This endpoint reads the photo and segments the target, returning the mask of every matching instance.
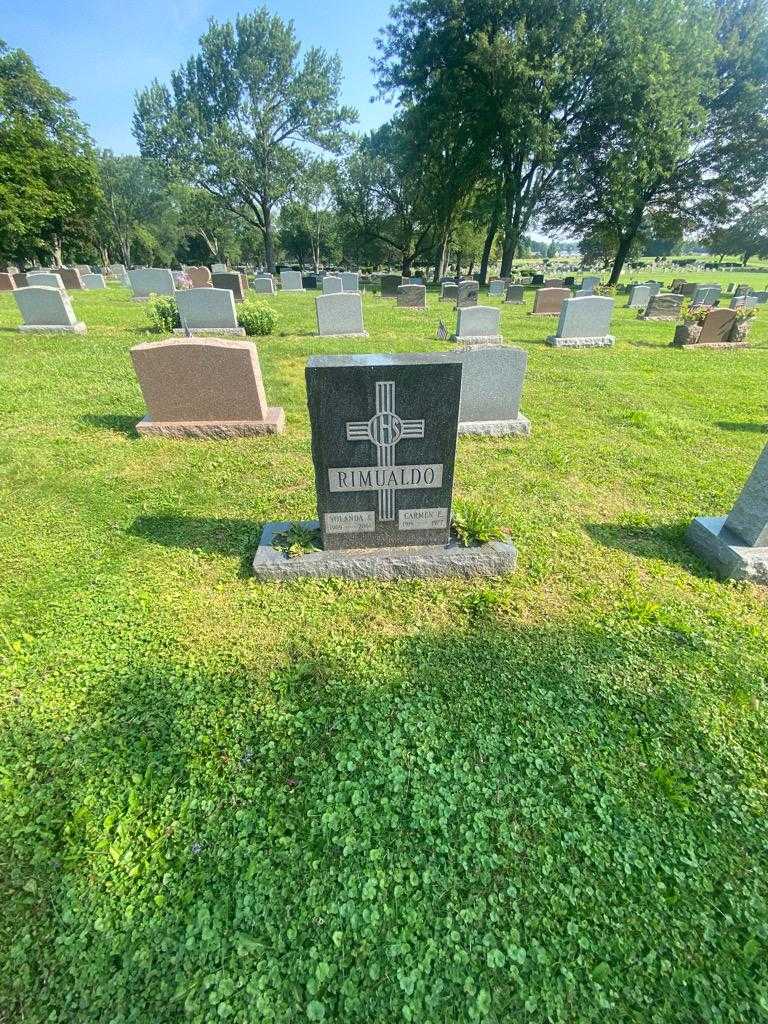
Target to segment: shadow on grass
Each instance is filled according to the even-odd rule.
[[[73,728],[66,715],[19,716],[23,726],[0,731],[24,785],[13,798],[32,826],[16,827],[4,876],[9,910],[26,931],[4,985],[9,1019],[107,1020],[126,1005],[135,1019],[171,1024],[180,975],[169,968],[167,951],[184,948],[184,977],[204,978],[213,968],[238,1020],[247,1018],[251,995],[241,985],[244,955],[231,956],[226,942],[237,907],[248,917],[246,939],[282,961],[268,992],[272,1003],[290,1008],[314,963],[339,959],[359,1009],[348,1015],[340,985],[323,990],[327,1020],[396,1020],[379,979],[391,964],[393,945],[407,930],[415,957],[456,944],[483,945],[490,896],[499,945],[517,947],[520,923],[546,919],[547,956],[527,958],[524,984],[483,957],[430,956],[430,973],[441,1020],[465,1021],[468,982],[492,992],[500,1021],[529,1018],[523,1002],[531,991],[550,1001],[533,1020],[593,1018],[594,966],[611,961],[615,1019],[634,1020],[637,1001],[679,1008],[675,1021],[698,1019],[694,994],[714,987],[737,1020],[748,1020],[762,977],[744,974],[743,944],[761,922],[763,817],[747,804],[755,782],[739,757],[755,743],[753,718],[733,712],[726,744],[699,708],[728,700],[744,672],[716,664],[694,636],[682,659],[678,639],[662,626],[633,624],[630,633],[558,624],[543,628],[485,626],[402,638],[371,635],[363,645],[301,634],[299,623],[294,647],[278,660],[220,658],[202,645],[201,658],[137,631],[133,622],[89,640],[90,660],[63,670],[86,702]],[[385,919],[368,923],[370,878],[407,882],[406,898],[392,900]],[[685,961],[685,979],[638,962],[637,949],[664,949]],[[210,993],[199,983],[185,992],[185,1015],[209,1020]],[[571,965],[567,991],[550,986],[553,961]],[[356,945],[339,953],[339,936],[354,913]],[[206,942],[189,940],[195,921],[210,927]],[[112,664],[115,648],[122,652],[119,673]]]
[[[585,530],[592,539],[603,546],[625,551],[630,554],[643,558],[659,559],[674,565],[680,566],[701,578],[711,578],[713,574],[707,570],[705,563],[696,556],[686,545],[685,533],[689,525],[687,521],[674,526],[662,525],[652,527],[628,524],[585,524]]]
[[[142,419],[143,413],[131,415],[109,414],[98,415],[94,414],[87,414],[82,417],[82,422],[87,425],[110,431],[114,433],[120,433],[131,439],[137,439],[139,436],[136,430],[136,424]]]
[[[768,433],[768,424],[745,422],[740,423],[723,421],[718,421],[714,425],[722,430],[740,432]]]
[[[167,514],[139,516],[128,529],[129,535],[136,536],[166,547],[184,548],[210,554],[219,554],[240,559],[238,578],[249,578],[252,574],[252,561],[257,549],[264,523],[256,521],[225,518],[220,519]]]

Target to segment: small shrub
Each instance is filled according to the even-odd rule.
[[[736,314],[737,321],[748,321],[755,317],[757,310],[753,307],[737,307],[734,311]]]
[[[253,299],[246,299],[239,307],[237,312],[238,324],[245,329],[247,336],[265,336],[274,333],[278,319],[278,315],[272,307],[263,302]]]
[[[609,297],[615,296],[617,293],[617,287],[608,285],[599,284],[594,287],[593,293],[598,296]]]
[[[471,502],[457,502],[454,506],[451,527],[462,545],[481,544],[496,540],[505,540],[507,535],[501,523],[497,512],[489,506]]]
[[[272,546],[277,550],[281,551],[289,558],[293,558],[320,550],[320,532],[317,528],[310,529],[298,523],[293,523],[288,530],[276,535],[273,539]]]
[[[175,299],[170,295],[161,295],[151,294],[147,303],[147,313],[153,329],[159,332],[170,332],[177,328],[181,327],[181,323],[178,309]]]

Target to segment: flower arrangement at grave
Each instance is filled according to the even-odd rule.
[[[746,342],[750,326],[757,312],[755,308],[740,307],[735,310],[736,318],[729,340],[734,343],[741,343]]]
[[[673,344],[678,345],[688,345],[697,343],[701,334],[703,325],[708,315],[715,307],[710,305],[703,305],[691,306],[690,298],[682,307],[681,314],[682,324],[676,327]]]

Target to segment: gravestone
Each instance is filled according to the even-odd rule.
[[[524,286],[531,286],[533,282],[533,276],[524,276],[519,279],[521,280],[518,282]]]
[[[676,321],[680,315],[683,299],[683,295],[676,293],[662,293],[651,298],[644,312],[640,312],[640,318],[646,320],[669,320]]]
[[[670,291],[676,293],[683,294],[683,288],[687,285],[687,281],[684,279],[673,279],[672,283],[670,287]]]
[[[721,289],[719,285],[709,286],[698,286],[691,299],[691,306],[702,305],[715,305],[720,301]]]
[[[630,289],[628,304],[628,308],[646,309],[651,297],[651,289],[646,285],[635,285]]]
[[[541,288],[536,293],[534,301],[533,315],[558,315],[564,302],[572,297],[570,289],[560,288]]]
[[[516,285],[508,285],[506,289],[505,303],[522,304],[524,301],[524,287],[521,285],[514,284]]]
[[[84,290],[84,280],[77,269],[73,268],[60,268],[58,273],[63,285],[66,290]]]
[[[768,446],[766,445],[728,517],[699,517],[694,520],[687,532],[688,542],[715,571],[720,577],[747,580],[768,585]]]
[[[12,275],[16,286],[16,288],[28,287],[27,272],[18,272]]]
[[[360,292],[340,292],[318,296],[315,300],[319,335],[327,337],[367,337],[368,333],[364,330],[362,306],[362,298]]]
[[[544,275],[536,273],[532,275],[530,279],[530,283],[535,287],[543,286],[544,280]]]
[[[175,335],[185,335],[188,328],[192,335],[201,334],[244,336],[246,331],[238,325],[234,296],[231,289],[212,287],[185,290],[177,293],[176,300],[183,327],[174,330]]]
[[[455,302],[458,294],[458,285],[452,281],[442,282],[441,289],[440,301],[451,301]]]
[[[452,493],[462,369],[460,361],[443,354],[372,355],[311,357],[306,372],[319,522],[301,525],[319,527],[322,550],[288,559],[272,542],[290,523],[271,523],[264,529],[253,565],[256,578],[287,579],[303,576],[372,577],[386,579],[406,577],[496,575],[514,569],[516,554],[513,544],[495,542],[463,548],[450,535]]]
[[[42,271],[28,272],[27,279],[29,286],[63,288],[63,282],[61,276],[57,273]]]
[[[212,276],[208,267],[200,266],[194,266],[187,269],[187,273],[192,283],[192,288],[207,288],[212,287]]]
[[[100,290],[106,288],[106,283],[102,274],[98,273],[88,273],[81,276],[82,283],[82,287],[87,290]]]
[[[595,287],[600,284],[601,278],[597,276],[586,276],[582,278],[581,286],[581,290],[589,293],[593,292]]]
[[[275,294],[274,279],[270,276],[257,276],[253,282],[253,291],[257,294]]]
[[[216,272],[211,275],[212,279],[212,285],[214,289],[228,289],[232,292],[235,303],[243,302],[244,294],[242,275],[237,272]]]
[[[661,283],[651,280],[644,283],[650,290],[650,297],[653,297],[661,292]]]
[[[565,276],[563,279],[563,283],[564,287],[573,288],[575,287],[575,276]]]
[[[699,287],[696,283],[686,283],[680,289],[682,295],[687,298],[692,298],[696,292]]]
[[[426,289],[425,285],[410,284],[399,286],[397,293],[397,306],[399,307],[422,310],[426,310]]]
[[[356,292],[360,290],[360,276],[358,272],[346,271],[348,272],[342,272],[341,277],[343,291],[350,292]]]
[[[77,320],[69,297],[63,289],[50,286],[30,286],[16,289],[13,294],[24,321],[19,328],[20,332],[41,333],[74,333],[83,334],[87,331],[85,324]]]
[[[403,283],[402,275],[393,275],[389,274],[381,276],[381,294],[382,298],[396,298],[397,294],[397,290]]]
[[[749,294],[751,290],[750,286],[743,284],[738,284],[734,293],[736,296],[745,295]]]
[[[489,296],[499,297],[505,294],[505,290],[506,286],[504,280],[497,280],[491,282],[489,286]]]
[[[563,303],[556,333],[546,339],[548,345],[556,347],[605,347],[613,345],[615,338],[609,334],[610,322],[614,304],[612,298],[587,295],[568,299]]]
[[[479,292],[479,284],[474,281],[462,281],[457,287],[456,304],[457,308],[462,308],[476,306],[478,302]]]
[[[88,274],[92,273],[92,266],[85,264],[76,264],[75,268],[81,275]]]
[[[168,340],[135,346],[130,353],[149,414],[135,427],[140,435],[180,438],[189,437],[220,438],[264,435],[283,432],[285,415],[282,408],[268,407],[255,344],[243,340],[208,338],[203,339]]]
[[[304,290],[301,273],[299,271],[287,270],[280,270],[280,276],[281,286],[282,290],[296,292]]]
[[[13,274],[2,272],[0,275],[0,292],[7,291],[13,291],[16,289],[16,285]]]
[[[565,287],[565,283],[563,279],[559,279],[545,279],[543,287],[548,288],[550,287],[563,288]]]
[[[462,363],[462,380],[458,434],[478,434],[494,436],[530,434],[530,422],[520,411],[520,403],[528,355],[523,349],[496,345],[462,347],[444,358],[457,359]]]
[[[672,344],[677,347],[700,348],[698,347],[725,348],[747,347],[747,342],[736,343],[730,340],[733,329],[737,321],[737,311],[729,308],[718,308],[710,311],[707,315],[695,340],[689,340],[688,336],[680,337],[685,333],[682,328],[678,328]]]
[[[122,284],[128,284],[128,277],[126,267],[121,263],[114,263],[109,266],[109,273]]]
[[[315,274],[309,274],[307,275],[302,275],[302,289],[308,289],[315,290],[319,287],[318,282],[318,276]]]
[[[756,300],[756,304],[766,304],[768,301],[768,291],[760,291],[752,293]]]
[[[456,333],[452,336],[451,340],[462,342],[466,344],[497,344],[503,340],[500,331],[500,324],[501,310],[495,306],[478,306],[458,308]]]
[[[226,264],[218,262],[211,265],[211,274],[221,273],[225,273],[229,270]]]
[[[145,268],[128,271],[129,281],[132,288],[134,301],[146,301],[151,294],[164,295],[173,295],[176,291],[172,274],[169,270],[161,268]]]
[[[336,294],[344,291],[343,287],[342,278],[338,276],[328,275],[324,276],[322,284],[323,294]]]

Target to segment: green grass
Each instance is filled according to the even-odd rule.
[[[760,307],[748,352],[670,350],[673,324],[644,324],[617,299],[614,349],[555,351],[541,343],[555,322],[503,305],[503,334],[530,354],[522,408],[533,424],[532,438],[460,438],[456,497],[497,507],[520,551],[519,570],[501,581],[254,583],[247,570],[265,520],[313,518],[315,508],[302,368],[311,352],[435,350],[438,317],[452,325],[451,309],[431,295],[426,315],[399,309],[375,296],[363,300],[369,340],[315,340],[312,295],[276,295],[280,334],[257,341],[270,403],[286,407],[287,431],[277,438],[215,442],[138,439],[132,427],[145,411],[127,351],[146,335],[145,309],[115,287],[72,299],[87,336],[20,336],[13,297],[0,294],[2,631],[0,641],[0,1022],[363,1022],[748,1022],[768,1019],[767,736],[768,617],[765,590],[715,580],[682,539],[694,514],[725,514],[768,438],[768,307]]]

